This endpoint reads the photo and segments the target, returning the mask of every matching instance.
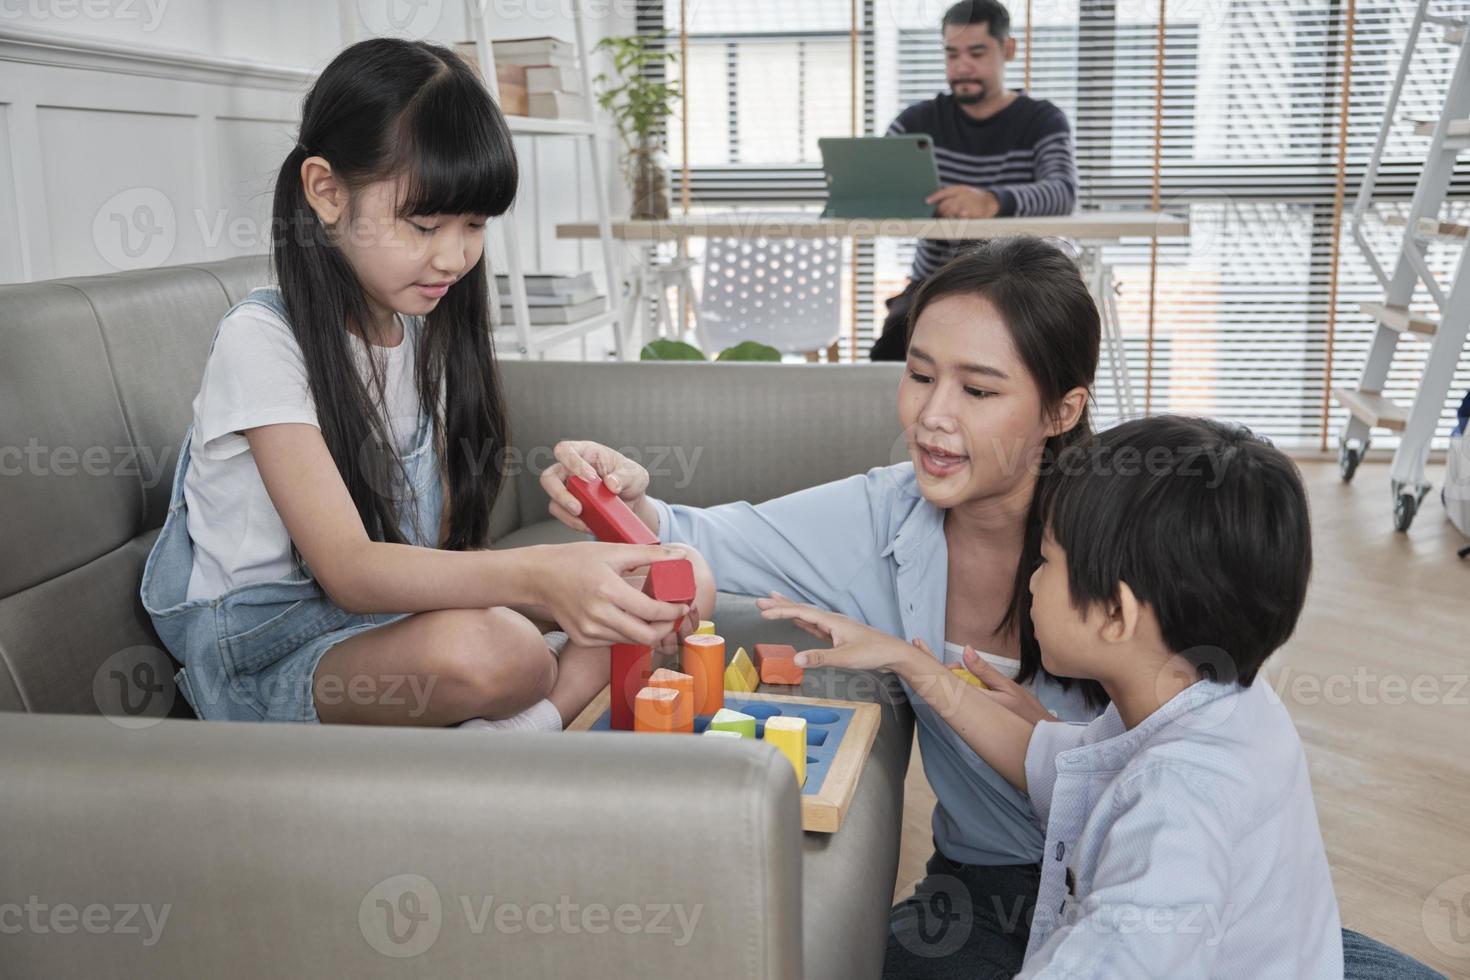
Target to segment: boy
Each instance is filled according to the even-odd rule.
[[[780,600],[761,600],[768,618],[794,618],[830,637],[834,650],[805,653],[806,665],[895,669],[993,767],[1028,796],[1047,833],[1041,883],[1021,977],[1187,977],[1295,978],[1344,976],[1339,918],[1300,740],[1284,708],[1256,677],[1265,659],[1291,635],[1304,602],[1311,561],[1308,508],[1294,464],[1248,431],[1201,419],[1161,416],[1126,423],[1096,436],[1055,462],[1063,474],[1039,505],[1044,532],[1041,562],[1031,580],[1032,613],[1045,667],[1055,674],[1099,680],[1113,701],[1105,713],[1088,725],[1027,721],[957,679],[920,643],[911,646],[843,618]]]

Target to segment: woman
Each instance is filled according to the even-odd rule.
[[[755,506],[739,502],[703,510],[666,504],[646,496],[648,473],[603,445],[564,442],[543,478],[555,515],[574,528],[585,529],[564,483],[569,474],[605,479],[664,541],[690,543],[707,559],[722,590],[748,594],[780,593],[849,615],[894,635],[920,639],[954,663],[968,646],[985,654],[969,659],[1011,705],[1024,712],[1053,711],[1065,720],[1090,720],[1104,704],[1097,690],[1045,674],[1032,630],[1026,584],[1039,552],[1039,528],[1032,506],[1044,461],[1089,432],[1088,394],[1098,358],[1099,316],[1074,264],[1061,250],[1033,238],[991,242],[955,260],[929,279],[914,300],[906,371],[897,400],[911,460]],[[889,976],[932,975],[936,967],[969,975],[1014,974],[1026,949],[1043,835],[1026,798],[1009,786],[958,737],[942,716],[955,691],[911,692],[927,776],[938,798],[933,823],[936,850],[917,896],[895,909],[885,972]],[[952,910],[973,909],[973,918],[954,919]]]
[[[948,662],[962,661],[990,687],[990,695],[1023,716],[1090,722],[1106,705],[1098,686],[1052,676],[1043,669],[1031,621],[1028,581],[1040,555],[1040,525],[1034,504],[1059,453],[1090,431],[1088,396],[1098,359],[1099,314],[1071,259],[1052,245],[1028,237],[987,242],[957,257],[923,284],[910,312],[906,370],[897,397],[910,460],[756,505],[741,501],[706,509],[671,505],[647,496],[648,472],[609,447],[568,441],[556,447],[557,462],[541,476],[552,514],[577,531],[587,531],[564,481],[572,474],[603,480],[667,543],[691,544],[707,561],[722,591],[749,595],[776,593],[831,610],[902,638],[918,640]],[[936,848],[915,894],[892,911],[884,977],[1012,977],[1020,968],[1029,937],[1044,836],[1028,801],[974,753],[948,723],[964,682],[949,675],[932,691],[907,690],[915,712],[926,776],[938,799],[932,823]],[[1342,930],[1347,978],[1431,978],[1439,975],[1373,939]],[[841,654],[823,651],[814,660],[841,668]]]

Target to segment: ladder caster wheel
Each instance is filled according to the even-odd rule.
[[[1362,458],[1361,450],[1355,447],[1343,446],[1339,449],[1338,462],[1342,481],[1346,483],[1351,482]]]
[[[1401,492],[1395,497],[1394,512],[1394,524],[1396,531],[1406,532],[1412,523],[1417,511],[1420,496],[1411,492]]]

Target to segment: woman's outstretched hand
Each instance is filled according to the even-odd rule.
[[[823,666],[857,670],[876,670],[893,669],[895,664],[910,653],[910,647],[901,640],[839,614],[795,602],[773,591],[771,597],[756,600],[763,618],[769,620],[788,620],[810,634],[831,644],[831,649],[803,651],[796,656],[796,664],[804,668]]]

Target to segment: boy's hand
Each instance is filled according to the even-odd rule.
[[[987,687],[980,692],[1032,725],[1040,721],[1051,721],[1056,719],[1029,690],[1003,674],[987,661],[976,653],[972,647],[966,646],[963,656],[965,667]]]
[[[645,468],[609,447],[591,441],[561,441],[554,449],[556,462],[541,474],[540,483],[550,499],[549,509],[552,516],[574,530],[589,534],[589,529],[580,518],[581,504],[566,488],[567,478],[576,475],[594,483],[601,481],[647,522],[641,508],[649,483],[649,474]]]
[[[795,663],[803,668],[825,666],[857,670],[892,670],[897,662],[909,654],[910,647],[901,640],[839,614],[795,602],[773,591],[771,597],[756,600],[763,618],[769,620],[788,620],[807,632],[830,643],[833,649],[804,651],[796,654]]]

